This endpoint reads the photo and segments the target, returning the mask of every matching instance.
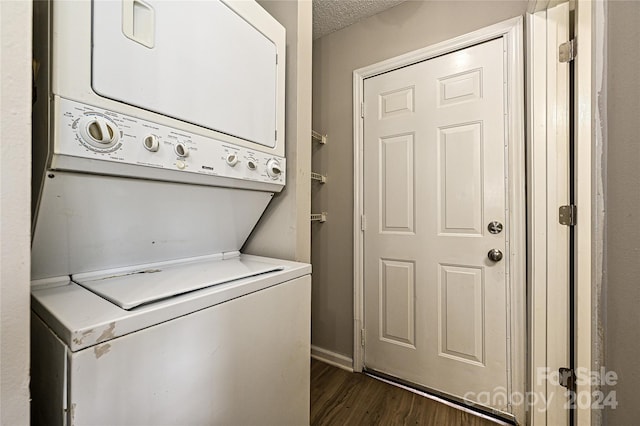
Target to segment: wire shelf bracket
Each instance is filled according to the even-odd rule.
[[[323,213],[316,214],[312,214],[310,215],[310,219],[313,223],[315,221],[323,223],[326,222],[327,218],[327,212],[321,212]]]
[[[323,184],[326,183],[327,177],[324,175],[317,173],[313,172],[312,171],[310,175],[311,179],[319,182]]]
[[[328,135],[324,135],[318,132],[314,131],[311,132],[312,141],[315,141],[321,144],[326,144],[328,140]]]

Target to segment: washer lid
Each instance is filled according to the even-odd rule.
[[[283,270],[284,266],[264,262],[239,256],[239,252],[228,253],[202,257],[186,263],[182,262],[170,262],[140,266],[136,269],[104,271],[97,273],[81,274],[73,275],[72,280],[92,292],[127,310],[189,292],[216,285],[271,272]]]

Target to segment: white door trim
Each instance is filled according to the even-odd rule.
[[[510,316],[512,329],[507,329],[510,339],[510,355],[508,359],[509,392],[525,392],[526,341],[526,292],[524,284],[526,279],[525,167],[524,111],[523,24],[523,17],[517,17],[471,33],[355,70],[353,74],[354,160],[354,364],[353,371],[362,371],[364,355],[361,332],[364,318],[364,284],[363,280],[364,254],[363,228],[362,217],[364,209],[363,179],[363,124],[362,111],[364,79],[500,37],[505,40],[505,63],[508,80],[507,94],[508,112],[506,129],[509,142],[508,151],[508,167],[509,185],[507,197],[509,205],[508,227],[509,231],[508,282],[509,295],[507,311]],[[524,421],[524,406],[514,407],[514,414],[520,421]]]
[[[602,186],[602,144],[599,112],[595,106],[597,93],[602,88],[604,59],[602,45],[604,30],[604,3],[585,0],[576,1],[575,37],[579,44],[579,53],[575,60],[574,100],[575,104],[574,120],[575,126],[575,195],[579,213],[579,221],[575,229],[575,311],[574,322],[581,325],[575,329],[575,367],[578,372],[598,371],[602,363],[602,342],[597,330],[601,325],[599,305],[601,296],[603,227],[604,217]],[[592,387],[589,380],[579,380],[576,389],[576,425],[601,424],[601,410],[591,410],[593,392],[598,387]],[[531,329],[532,373],[536,367],[548,367],[546,360],[536,356],[536,346],[547,340],[547,330],[535,329],[541,325],[534,322]],[[557,5],[546,0],[536,2],[532,0],[532,13]],[[546,238],[532,232],[532,241],[536,244],[546,244]],[[532,270],[547,260],[533,257],[531,261]],[[543,165],[533,159],[531,170],[538,172]],[[548,424],[533,417],[530,424]],[[534,29],[532,21],[528,21],[528,29]],[[538,67],[542,66],[537,60],[531,60]],[[540,308],[532,305],[532,312]],[[532,391],[538,391],[532,386]]]
[[[602,182],[602,145],[601,134],[595,135],[595,131],[601,132],[600,122],[594,125],[597,114],[596,102],[597,90],[602,90],[603,66],[604,62],[602,45],[599,51],[594,50],[594,32],[600,35],[598,43],[602,43],[605,28],[603,2],[594,2],[586,0],[576,1],[575,34],[578,41],[580,54],[575,57],[575,110],[574,114],[575,128],[575,197],[579,212],[579,219],[575,231],[575,324],[579,324],[575,333],[575,367],[578,373],[588,371],[598,371],[602,363],[601,347],[599,310],[595,308],[600,304],[600,290],[602,282],[602,252],[604,221]],[[592,388],[589,380],[578,380],[576,390],[577,402],[576,425],[588,425],[601,423],[601,410],[592,410],[592,392],[598,388]]]
[[[558,206],[569,204],[569,66],[558,62],[558,45],[569,40],[569,5],[567,1],[558,6],[527,15],[527,84],[528,104],[527,115],[528,213],[529,240],[528,245],[528,276],[529,290],[528,297],[530,333],[529,338],[529,389],[536,397],[531,399],[533,405],[530,409],[529,422],[533,425],[568,425],[568,412],[564,405],[567,400],[564,396],[565,390],[554,380],[547,380],[541,373],[546,367],[555,372],[561,367],[569,367],[569,330],[570,326],[569,309],[569,228],[558,223]]]

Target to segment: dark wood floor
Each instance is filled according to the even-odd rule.
[[[322,362],[312,359],[311,368],[311,425],[386,425],[495,426],[494,422],[457,409],[411,392],[358,373],[351,373]]]

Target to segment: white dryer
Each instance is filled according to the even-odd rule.
[[[139,0],[66,2],[34,2],[34,49],[37,89],[34,110],[34,225],[32,247],[32,420],[34,424],[116,425],[137,424],[306,424],[309,417],[310,264],[241,254],[242,247],[273,196],[282,190],[286,181],[286,161],[284,157],[284,28],[253,1],[167,1]]]

